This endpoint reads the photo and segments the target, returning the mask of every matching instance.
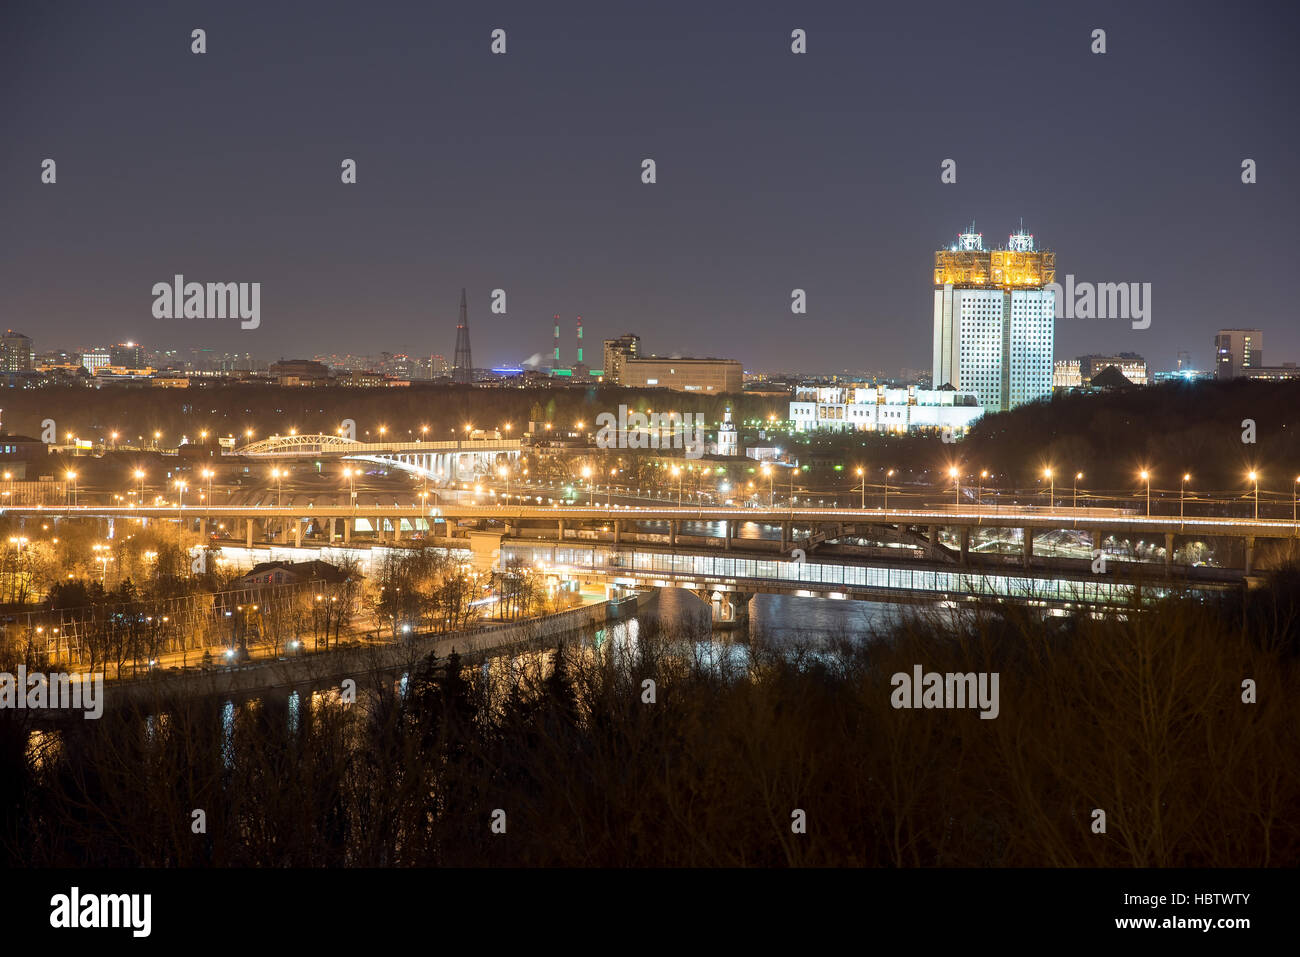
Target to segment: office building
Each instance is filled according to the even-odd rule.
[[[619,368],[618,384],[632,388],[663,388],[685,392],[699,392],[709,394],[738,393],[743,390],[743,366],[739,360],[708,358],[672,358],[643,357],[623,359]]]
[[[956,245],[934,253],[933,384],[936,389],[948,386],[964,393],[974,393],[985,411],[1003,411],[1050,395],[1053,383],[1055,296],[1048,287],[1055,279],[1055,253],[1036,249],[1033,236],[1022,231],[1010,236],[1006,249],[984,249],[982,236],[972,230],[959,236]]]
[[[1219,380],[1230,380],[1241,376],[1248,370],[1263,366],[1263,351],[1262,332],[1257,329],[1220,329],[1215,337],[1215,377]]]
[[[138,343],[126,342],[112,346],[109,350],[109,365],[131,369],[140,369],[148,365],[143,348]]]

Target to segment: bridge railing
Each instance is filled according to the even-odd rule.
[[[1028,517],[1043,515],[1061,515],[1078,518],[1103,518],[1139,515],[1138,510],[1132,508],[1055,506],[1024,504],[986,504],[976,505],[947,503],[939,506],[927,506],[927,510],[937,510],[953,513],[998,515],[1017,514],[1024,514]]]

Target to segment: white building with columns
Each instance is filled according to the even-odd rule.
[[[790,418],[796,431],[872,431],[902,433],[933,431],[960,437],[982,416],[984,410],[976,394],[948,389],[925,390],[912,386],[900,388],[861,384],[842,384],[830,386],[798,386],[790,406]]]

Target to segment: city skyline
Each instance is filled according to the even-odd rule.
[[[418,0],[97,4],[10,0],[0,14],[0,528],[0,857],[14,877],[6,930],[193,941],[204,909],[224,903],[212,941],[429,935],[429,874],[449,868],[471,919],[506,902],[531,935],[565,921],[589,871],[606,893],[661,868],[742,882],[723,903],[757,900],[754,872],[806,869],[854,893],[814,899],[819,917],[868,913],[905,938],[1029,942],[1156,929],[1241,932],[1280,924],[1281,875],[1300,861],[1300,743],[1290,702],[1300,700],[1300,325],[1295,314],[1300,7],[1186,0],[896,4],[825,2],[433,5]],[[513,874],[544,890],[501,894]]]
[[[514,365],[549,348],[550,317],[582,315],[592,340],[651,330],[662,355],[738,355],[751,370],[825,371],[825,348],[888,368],[929,366],[929,254],[970,224],[992,238],[1013,232],[1020,221],[1057,255],[1060,271],[1093,282],[1151,282],[1155,321],[1143,331],[1109,320],[1058,320],[1056,356],[1134,350],[1162,368],[1182,349],[1208,368],[1215,329],[1249,325],[1268,329],[1273,355],[1300,355],[1285,277],[1295,214],[1296,130],[1289,123],[1258,125],[1234,105],[1248,95],[1257,115],[1282,116],[1298,67],[1285,57],[1287,31],[1197,4],[1198,17],[1105,6],[1089,13],[1025,7],[1026,15],[991,18],[959,5],[931,11],[792,11],[765,3],[736,23],[721,12],[682,7],[557,21],[524,7],[504,7],[490,24],[469,14],[379,11],[356,24],[344,4],[317,7],[309,34],[286,12],[243,6],[202,12],[209,52],[191,55],[188,19],[143,16],[138,29],[104,33],[109,10],[64,20],[19,3],[2,44],[14,132],[3,160],[5,325],[71,344],[113,327],[115,338],[285,357],[355,350],[361,337],[413,354],[453,354],[458,289],[467,287],[479,368]],[[152,318],[150,286],[180,272],[204,281],[260,282],[265,290],[261,325]],[[973,50],[980,83],[1015,90],[1015,112],[1043,118],[1023,125],[999,105],[974,109],[959,91]],[[499,23],[511,37],[506,56],[489,53],[489,31]],[[808,54],[790,53],[790,28],[808,30]],[[1089,32],[1107,28],[1107,54],[1090,53]],[[807,291],[807,316],[790,313],[791,290]],[[1241,183],[1243,157],[1259,163],[1258,183]],[[340,183],[340,162],[357,160],[357,184]],[[92,85],[107,108],[90,113],[80,106]],[[505,315],[488,311],[493,289],[509,294]],[[644,157],[657,160],[657,183],[640,182]],[[57,183],[41,183],[41,161],[58,161]],[[941,182],[944,160],[955,160],[956,183]],[[1230,24],[1240,43],[1219,43]]]

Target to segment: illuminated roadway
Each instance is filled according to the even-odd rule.
[[[1272,538],[1300,538],[1300,524],[1285,520],[1230,517],[1189,517],[1136,515],[1120,510],[993,506],[930,509],[770,508],[674,506],[564,506],[418,505],[270,505],[124,506],[94,505],[24,506],[0,509],[2,515],[41,517],[108,517],[200,520],[206,518],[366,518],[487,519],[501,521],[660,521],[804,523],[1003,528],[1118,530],[1155,534]]]

